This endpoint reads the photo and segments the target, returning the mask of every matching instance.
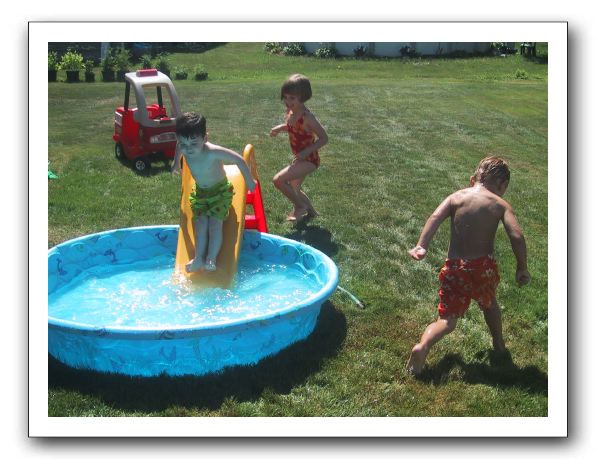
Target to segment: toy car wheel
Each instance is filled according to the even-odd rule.
[[[150,161],[146,158],[139,158],[134,161],[134,168],[139,172],[144,172],[148,171],[151,167]]]
[[[121,143],[116,143],[115,146],[115,156],[119,161],[123,161],[126,159],[123,147]]]

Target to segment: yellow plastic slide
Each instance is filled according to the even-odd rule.
[[[210,287],[231,288],[237,269],[238,260],[240,253],[244,228],[245,216],[246,192],[247,188],[243,177],[237,166],[233,165],[224,166],[229,181],[233,184],[234,194],[229,214],[223,225],[223,240],[221,249],[216,262],[217,270],[212,272],[202,270],[194,273],[186,273],[185,266],[194,256],[195,250],[194,220],[189,198],[195,182],[184,160],[181,175],[182,191],[180,206],[180,228],[177,247],[175,270],[176,274],[182,274],[188,277],[196,287]],[[243,157],[252,170],[254,165],[254,151],[253,146],[249,144],[244,149]]]

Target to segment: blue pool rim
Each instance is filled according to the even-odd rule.
[[[223,331],[232,332],[237,329],[245,329],[255,324],[277,319],[294,312],[303,311],[313,307],[319,308],[333,293],[339,284],[339,272],[337,266],[326,254],[311,246],[301,242],[268,233],[259,233],[260,237],[296,246],[307,252],[315,253],[323,262],[328,270],[329,275],[326,281],[317,292],[309,297],[286,308],[258,316],[221,322],[188,326],[183,325],[177,326],[142,328],[122,326],[100,326],[80,323],[48,316],[48,329],[93,336],[109,336],[116,339],[131,339],[150,340],[173,339],[214,335]],[[155,225],[151,226],[128,227],[95,233],[64,241],[48,250],[48,256],[65,246],[106,235],[124,231],[141,231],[161,229],[166,230],[179,230],[179,225]],[[245,232],[257,232],[254,230],[245,230]]]

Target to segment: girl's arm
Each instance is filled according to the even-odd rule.
[[[318,150],[328,143],[328,138],[327,134],[325,130],[313,114],[309,112],[305,117],[305,124],[309,129],[311,131],[315,133],[317,137],[316,141],[298,153],[297,156],[302,159],[306,159],[311,153]]]
[[[280,124],[278,125],[273,127],[270,131],[270,135],[271,137],[275,137],[278,133],[283,131],[287,131],[287,125],[285,124]]]

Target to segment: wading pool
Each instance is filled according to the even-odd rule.
[[[177,375],[200,375],[219,371],[228,366],[253,364],[308,336],[314,329],[321,306],[337,288],[338,268],[328,256],[308,245],[278,236],[245,230],[236,281],[232,289],[197,289],[183,276],[177,279],[174,275],[178,225],[118,229],[89,235],[61,243],[48,251],[48,348],[51,355],[71,367],[138,376]]]

